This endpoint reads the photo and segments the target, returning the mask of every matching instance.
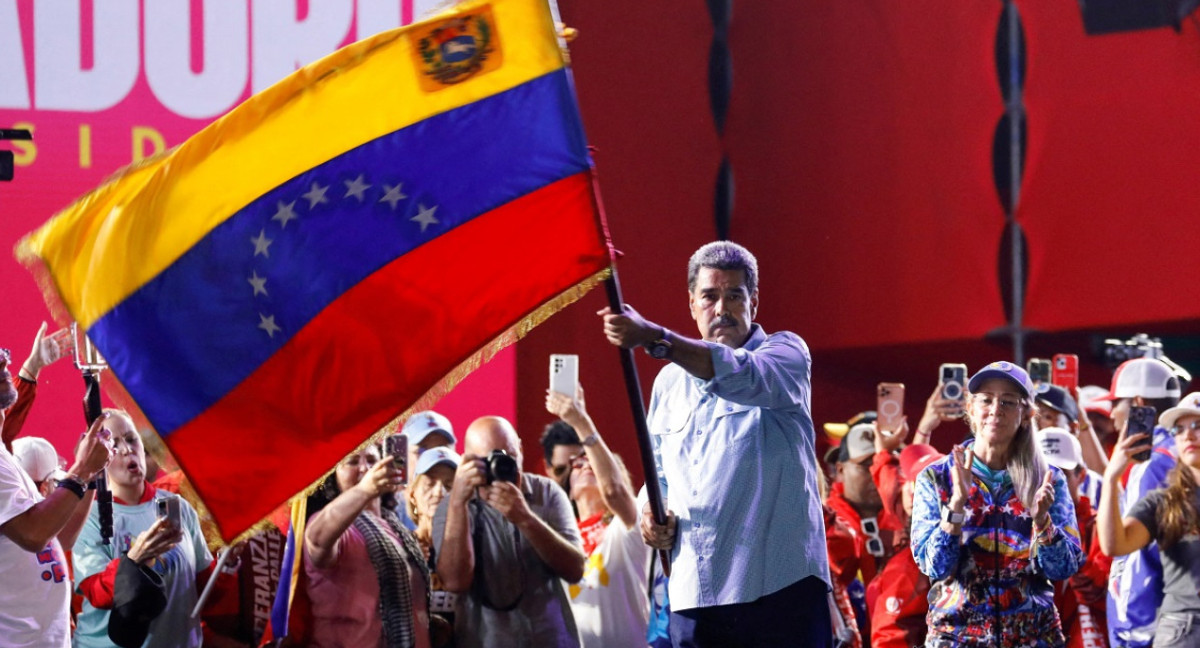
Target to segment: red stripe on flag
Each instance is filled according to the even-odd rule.
[[[385,424],[406,409],[460,363],[551,298],[608,266],[609,256],[593,208],[589,175],[585,173],[563,179],[485,214],[391,262],[334,301],[250,377],[211,408],[164,439],[229,541],[308,485]]]

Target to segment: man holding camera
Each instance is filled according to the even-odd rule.
[[[688,301],[702,340],[689,339],[647,320],[626,305],[621,313],[602,309],[605,335],[612,344],[627,348],[642,344],[653,357],[671,362],[655,379],[648,420],[660,486],[670,510],[666,525],[657,525],[644,507],[641,526],[647,545],[672,552],[669,594],[672,609],[669,629],[674,646],[830,646],[832,637],[827,594],[830,581],[822,505],[818,490],[814,430],[810,412],[810,356],[805,342],[790,331],[768,334],[752,320],[758,308],[757,261],[747,249],[723,240],[702,246],[688,263]]]
[[[501,417],[483,417],[470,424],[466,433],[463,459],[456,473],[453,487],[436,512],[433,532],[437,570],[447,590],[460,593],[455,618],[455,639],[457,648],[523,646],[580,646],[579,636],[562,581],[578,582],[582,577],[586,560],[569,498],[555,482],[539,475],[520,472],[522,457],[519,438],[509,422]]]

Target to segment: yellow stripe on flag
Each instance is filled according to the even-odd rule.
[[[110,181],[62,212],[18,244],[17,257],[41,257],[67,311],[86,328],[170,265],[220,223],[269,190],[311,168],[364,143],[449,110],[491,96],[563,67],[563,61],[548,4],[543,0],[475,0],[423,22],[380,34],[349,46],[303,68],[239,106],[163,157],[122,171]],[[433,85],[421,66],[431,28],[459,17],[476,18],[486,15],[497,52],[472,75]]]

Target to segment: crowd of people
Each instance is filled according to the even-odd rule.
[[[197,513],[179,493],[178,474],[149,463],[142,438],[126,412],[107,409],[79,439],[72,462],[64,462],[46,440],[21,435],[41,369],[63,355],[58,341],[39,330],[29,359],[14,375],[10,351],[0,349],[0,646],[253,646],[270,640],[281,645],[423,647],[583,646],[1029,647],[1118,648],[1200,645],[1200,392],[1187,393],[1187,374],[1154,357],[1133,358],[1117,368],[1109,387],[1066,388],[1038,380],[1017,364],[997,360],[972,373],[961,391],[935,385],[918,421],[887,427],[869,410],[820,434],[811,414],[811,358],[804,340],[790,332],[767,333],[754,320],[759,303],[757,262],[748,249],[718,241],[700,248],[688,262],[688,306],[700,337],[674,333],[630,307],[598,312],[604,337],[622,348],[641,347],[665,365],[655,380],[646,419],[665,516],[656,511],[590,417],[583,387],[570,394],[547,391],[545,409],[556,420],[541,433],[542,473],[528,472],[519,433],[507,419],[488,415],[468,423],[460,443],[451,420],[432,410],[411,415],[397,434],[404,442],[367,445],[345,457],[307,498],[301,516],[281,521],[268,540],[228,550],[242,558],[219,562],[208,549]],[[300,562],[295,589],[279,576],[283,552],[266,550],[291,530]],[[292,609],[286,627],[265,627],[263,610],[283,601]],[[112,494],[111,522],[95,501],[97,477],[104,476]],[[930,442],[938,428],[957,436],[945,454]],[[217,620],[215,610],[240,610],[253,621]],[[197,606],[210,580],[219,593]]]

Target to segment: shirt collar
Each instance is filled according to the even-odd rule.
[[[152,500],[157,490],[155,486],[150,481],[145,481],[143,493],[141,499],[136,504],[143,504]],[[124,501],[114,495],[113,498],[114,503],[129,506],[135,505]]]
[[[750,334],[745,342],[740,348],[750,351],[754,350],[766,342],[767,338],[766,334],[760,325],[752,322]]]

